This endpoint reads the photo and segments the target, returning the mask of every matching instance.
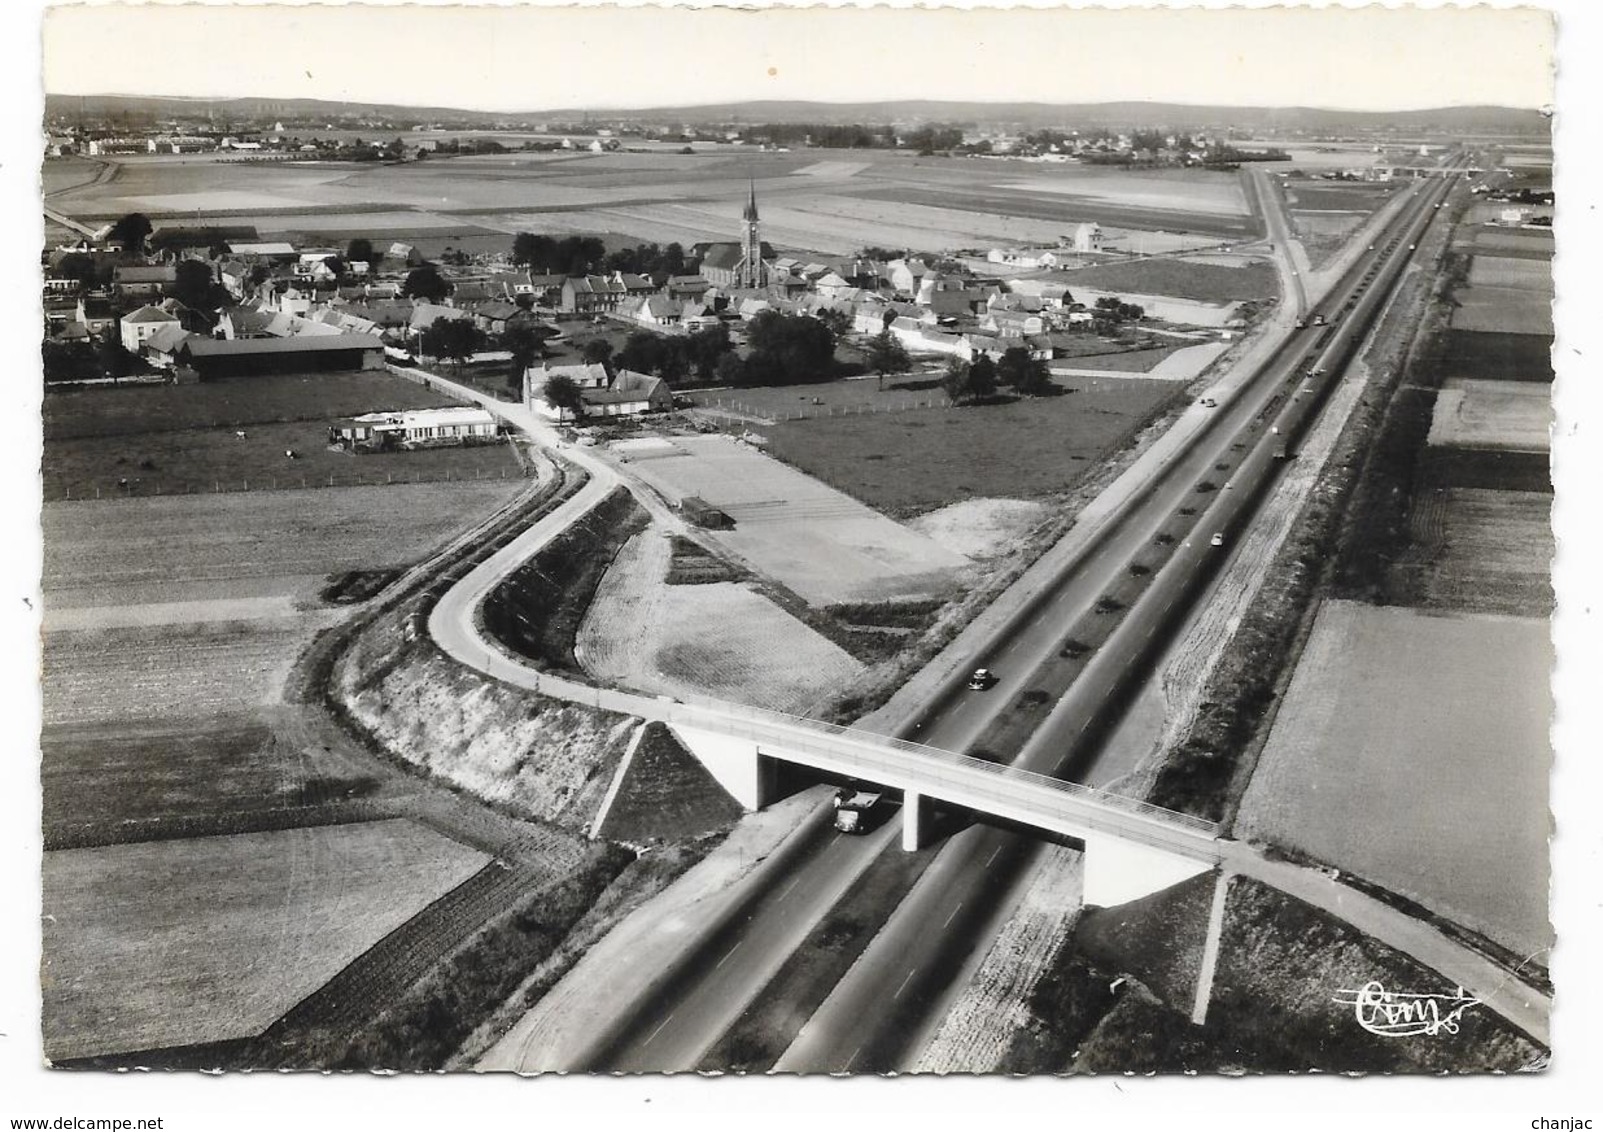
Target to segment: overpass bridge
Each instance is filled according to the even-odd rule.
[[[884,735],[708,698],[655,697],[594,686],[539,670],[486,635],[479,609],[496,586],[621,483],[613,469],[581,449],[564,450],[592,474],[588,484],[547,516],[468,573],[442,596],[427,619],[429,635],[454,660],[502,681],[553,698],[666,724],[731,795],[750,811],[772,803],[779,764],[788,762],[902,791],[902,844],[912,851],[928,841],[932,805],[936,802],[1081,842],[1086,850],[1086,900],[1106,906],[1124,903],[1217,866],[1224,852],[1217,825],[1134,800],[1031,772]],[[538,422],[518,419],[518,424],[538,429]]]

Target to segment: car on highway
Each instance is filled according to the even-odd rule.
[[[1201,399],[1199,403],[1202,407],[1209,408],[1213,408],[1217,407],[1217,403],[1216,399],[1210,397],[1206,397]]]
[[[1215,547],[1222,547],[1225,541],[1223,533],[1217,532],[1212,535],[1210,542],[1210,546]]]
[[[967,687],[971,690],[982,691],[987,690],[997,681],[995,676],[988,668],[980,667],[974,670],[967,681]]]

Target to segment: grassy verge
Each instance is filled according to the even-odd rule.
[[[604,572],[627,540],[647,525],[647,515],[627,490],[619,488],[556,538],[491,593],[482,607],[486,628],[500,643],[517,653],[555,669],[576,673],[582,672],[572,652],[576,634]]]

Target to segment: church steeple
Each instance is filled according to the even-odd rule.
[[[739,271],[739,285],[749,288],[759,288],[765,285],[766,279],[765,266],[763,262],[758,212],[755,197],[754,181],[749,181],[748,201],[743,212],[742,260]]]

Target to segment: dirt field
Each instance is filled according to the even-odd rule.
[[[379,410],[453,405],[451,400],[390,374],[359,373],[330,375],[291,375],[224,380],[192,386],[150,386],[53,392],[44,400],[44,496],[47,501],[302,487],[517,478],[522,472],[508,445],[355,455],[327,447],[327,426],[339,417]]]
[[[1060,274],[1057,279],[1073,289],[1076,285],[1105,290],[1164,295],[1211,303],[1274,298],[1278,293],[1277,275],[1271,265],[1259,262],[1239,267],[1227,267],[1168,258],[1155,258],[1083,269]]]
[[[42,583],[48,616],[56,609],[279,595],[308,599],[328,575],[341,571],[402,566],[417,560],[450,535],[494,511],[517,491],[522,481],[471,484],[433,484],[59,503],[45,505],[42,515],[44,554]]]
[[[953,503],[975,498],[1036,498],[1067,490],[1121,444],[1179,388],[1172,383],[1150,380],[1105,378],[1064,385],[1081,390],[1061,396],[1001,404],[778,424],[765,431],[774,455],[888,514],[909,517]]]
[[[852,657],[745,584],[666,585],[671,540],[653,527],[630,539],[604,576],[576,639],[575,652],[586,671],[609,683],[648,692],[679,696],[700,694],[780,711],[802,712],[822,698],[845,688],[863,669]]]
[[[1437,396],[1428,443],[1439,446],[1504,449],[1545,452],[1550,448],[1550,429],[1553,418],[1550,387],[1542,383],[1448,378]]]
[[[968,564],[965,558],[903,527],[836,489],[747,445],[724,437],[674,437],[672,452],[630,460],[630,470],[677,500],[695,494],[734,518],[733,530],[707,532],[707,537],[764,576],[772,578],[814,604],[925,596],[951,587],[954,572]],[[831,436],[860,421],[885,430],[925,414],[918,412],[800,422],[770,430],[774,435],[793,429],[818,429]],[[775,439],[782,456],[795,454]]]
[[[44,1042],[46,1055],[55,1060],[240,1037],[260,1031],[408,917],[473,874],[487,858],[403,820],[48,853],[44,865]]]
[[[1050,518],[1051,508],[1044,503],[1009,499],[969,499],[919,516],[906,524],[912,529],[969,558],[981,559],[1012,553],[1035,527]]]
[[[1548,724],[1552,707],[1546,681],[1553,659],[1546,621],[1475,616],[1434,616],[1405,609],[1328,601],[1321,611],[1240,811],[1236,828],[1240,836],[1287,846],[1408,896],[1522,954],[1538,953],[1553,942],[1547,918]]]
[[[1459,377],[1542,382],[1551,383],[1555,377],[1552,362],[1553,338],[1549,335],[1521,333],[1497,333],[1453,329],[1447,333],[1447,344],[1443,367],[1445,373]]]

